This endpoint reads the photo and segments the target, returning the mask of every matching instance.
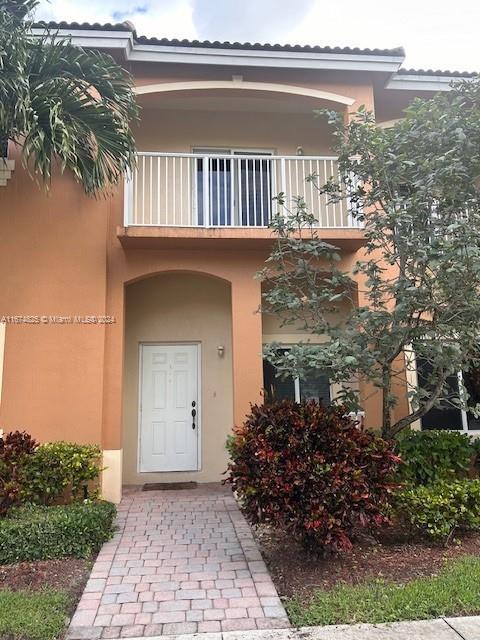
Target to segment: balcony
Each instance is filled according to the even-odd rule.
[[[338,178],[338,164],[334,156],[281,156],[235,151],[231,153],[184,153],[140,152],[136,168],[125,186],[124,227],[119,233],[122,244],[128,244],[128,239],[141,238],[190,238],[271,239],[272,233],[267,225],[279,209],[274,197],[281,192],[286,193],[287,207],[297,195],[304,199],[325,239],[357,240],[363,237],[360,223],[350,215],[344,202],[333,204],[327,202],[326,196],[319,193],[312,181],[307,181],[308,176],[316,174],[321,185],[331,177]]]

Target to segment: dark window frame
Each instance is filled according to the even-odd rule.
[[[480,419],[476,418],[469,412],[462,408],[448,407],[444,409],[433,409],[419,419],[421,430],[429,430],[433,429],[446,430],[469,434],[470,435],[480,434]],[[443,427],[442,424],[434,425],[436,424],[424,425],[425,418],[430,414],[430,418],[443,411],[450,412],[458,412],[458,428],[453,428]],[[456,381],[458,396],[460,396],[460,384],[465,384],[464,379],[465,374],[463,371],[459,371],[451,377],[456,377]],[[417,385],[419,385],[419,371],[418,364],[419,358],[415,355],[415,368],[417,381]],[[478,426],[470,429],[470,424],[476,422]]]
[[[285,380],[276,376],[273,370],[266,374],[266,369],[274,370],[274,366],[265,359],[263,361],[263,382],[266,400],[285,399],[289,399],[297,403],[302,401],[302,380],[298,377],[291,376]],[[268,375],[274,381],[279,381],[280,385],[289,384],[293,385],[292,392],[285,394],[278,398],[272,397],[269,397],[274,395],[270,394],[266,384]],[[328,405],[332,402],[333,397],[332,390],[332,385],[327,374],[322,374],[326,379],[328,387]],[[282,345],[278,350],[287,351],[291,348],[291,345]],[[325,404],[325,398],[319,395],[319,397]],[[321,373],[319,377],[323,377]]]

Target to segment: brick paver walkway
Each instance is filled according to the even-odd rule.
[[[112,541],[104,545],[98,556],[72,621],[68,634],[68,640],[95,640],[99,638],[117,638],[289,627],[288,619],[250,530],[230,491],[217,485],[204,485],[195,490],[145,492],[135,491],[127,492],[119,505],[118,522],[119,530]]]

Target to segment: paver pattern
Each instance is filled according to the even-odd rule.
[[[289,627],[288,619],[250,530],[230,490],[218,485],[203,485],[194,490],[144,492],[132,490],[126,492],[118,509],[118,532],[100,551],[68,631],[68,640],[96,640],[100,638],[120,638],[280,628]]]

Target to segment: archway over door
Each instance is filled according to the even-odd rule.
[[[198,273],[165,272],[127,285],[125,305],[125,346],[123,412],[123,444],[124,458],[123,481],[127,484],[178,480],[219,481],[227,463],[225,440],[233,425],[233,412],[231,291],[229,282]]]

